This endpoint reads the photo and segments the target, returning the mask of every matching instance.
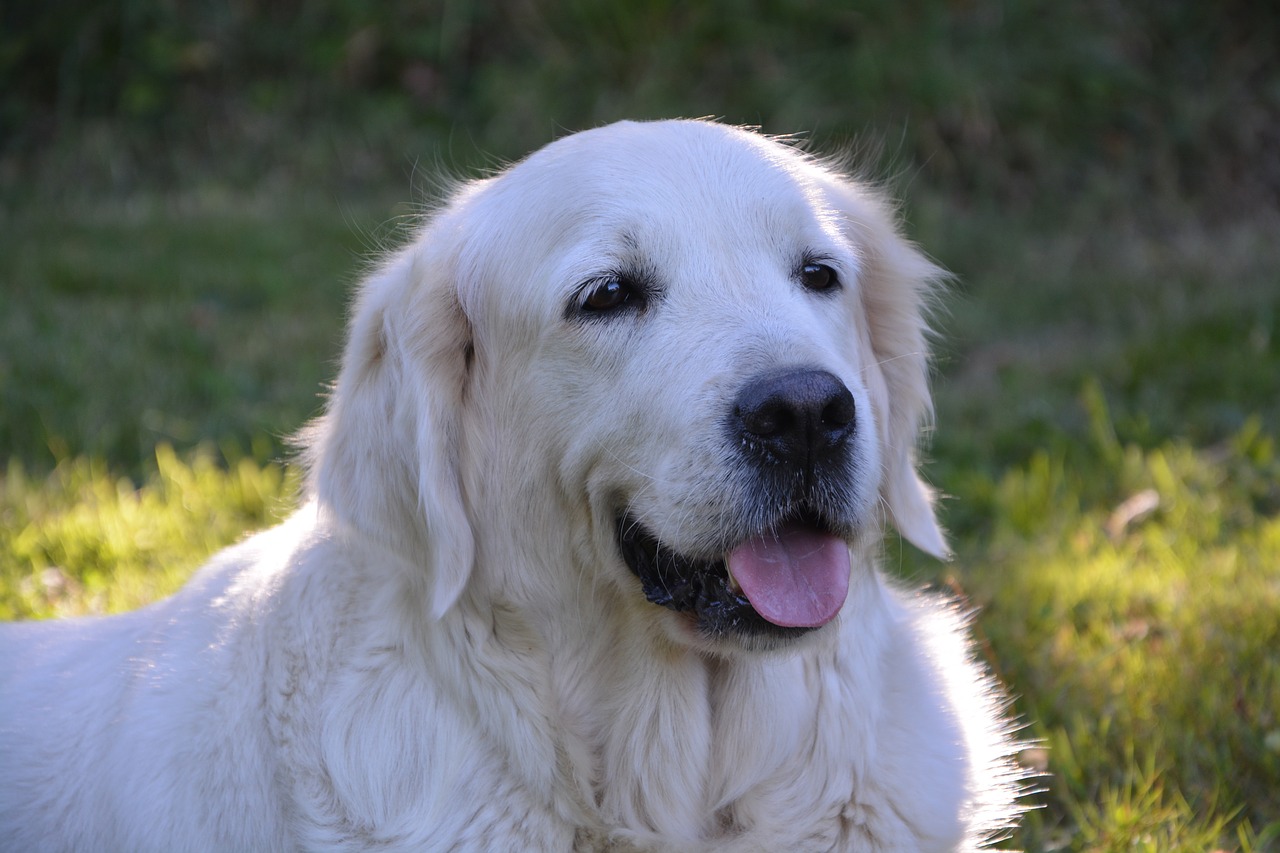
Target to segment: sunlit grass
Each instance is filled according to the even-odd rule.
[[[261,464],[246,456],[222,465],[208,447],[180,459],[167,444],[156,449],[154,471],[140,487],[99,461],[81,458],[61,462],[49,476],[33,479],[14,463],[0,480],[0,618],[38,618],[118,612],[133,609],[176,591],[208,555],[252,530],[282,519],[296,491],[296,477],[276,463]]]
[[[1048,810],[1031,816],[1021,842],[1032,849],[1052,848],[1056,836],[1068,850],[1208,851],[1239,823],[1241,850],[1263,850],[1280,829],[1280,518],[1262,513],[1280,476],[1274,443],[1254,423],[1226,446],[1207,452],[1176,443],[1149,451],[1115,445],[1081,448],[1077,459],[1039,454],[1024,466],[1008,471],[997,485],[997,522],[990,540],[963,542],[960,568],[970,592],[984,607],[980,625],[989,640],[1001,675],[1017,692],[1031,734],[1048,747]],[[1131,507],[1092,505],[1085,496],[1107,477],[1121,494],[1141,495],[1141,513],[1130,518]]]

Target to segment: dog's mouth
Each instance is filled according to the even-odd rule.
[[[640,579],[647,600],[677,612],[691,613],[703,635],[763,635],[781,639],[796,637],[834,620],[847,596],[851,568],[848,544],[833,532],[833,527],[815,513],[801,512],[784,519],[762,533],[747,537],[721,556],[707,560],[687,557],[665,546],[637,520],[625,513],[618,517],[616,534],[619,550],[630,570]]]

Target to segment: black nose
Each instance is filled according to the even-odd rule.
[[[756,378],[743,387],[735,400],[734,415],[739,432],[747,443],[764,451],[776,460],[808,470],[827,460],[841,447],[854,428],[856,411],[852,394],[837,377],[826,371],[814,369],[797,369]]]

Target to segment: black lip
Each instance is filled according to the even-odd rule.
[[[637,520],[625,513],[618,517],[616,528],[617,544],[625,563],[641,582],[647,600],[676,612],[693,614],[700,634],[713,638],[732,636],[784,640],[795,639],[815,629],[806,627],[787,627],[775,625],[762,617],[746,598],[730,589],[728,571],[723,559],[703,560],[684,556],[666,547]]]

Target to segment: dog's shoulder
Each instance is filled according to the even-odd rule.
[[[1020,810],[1017,805],[1023,773],[1014,759],[1019,748],[1007,711],[1009,702],[972,639],[972,614],[949,594],[934,591],[912,590],[886,582],[893,635],[885,653],[885,701],[879,734],[880,776],[896,803],[916,803],[926,816],[931,809],[962,816],[963,839],[955,849],[969,849],[1003,833]]]

